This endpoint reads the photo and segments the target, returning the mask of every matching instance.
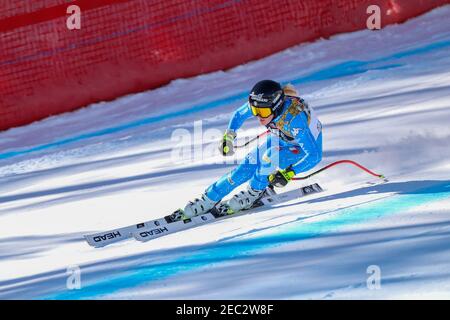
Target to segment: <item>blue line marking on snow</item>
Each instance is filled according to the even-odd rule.
[[[310,223],[300,220],[278,227],[274,227],[269,234],[238,240],[219,242],[195,249],[193,254],[188,254],[163,263],[155,264],[142,262],[142,256],[137,267],[117,276],[86,285],[80,290],[65,291],[43,297],[41,299],[86,299],[101,298],[124,289],[130,289],[143,285],[150,286],[152,282],[162,280],[214,264],[222,263],[247,258],[264,250],[306,239],[314,238],[333,232],[338,232],[341,228],[358,224],[400,212],[404,212],[418,206],[450,198],[450,180],[429,187],[423,188],[414,191],[396,195],[353,207],[330,212],[326,219]]]
[[[186,109],[182,112],[178,111],[156,116],[146,118],[113,127],[103,129],[89,133],[82,134],[63,139],[53,142],[25,149],[0,153],[0,160],[28,154],[49,149],[68,144],[106,135],[120,132],[145,125],[156,123],[164,120],[177,118],[222,106],[246,99],[248,92],[244,91],[230,96],[205,103],[196,105]],[[376,66],[376,64],[388,61],[425,53],[450,47],[450,41],[447,40],[434,43],[417,48],[411,49],[397,53],[381,58],[368,61],[349,61],[328,67],[305,76],[300,77],[287,81],[296,84],[301,84],[318,81],[334,79],[341,77],[359,74],[374,70],[383,70],[403,66],[399,63],[382,66]]]

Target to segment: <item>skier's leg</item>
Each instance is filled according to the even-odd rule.
[[[256,170],[254,170],[249,185],[246,189],[235,195],[228,201],[229,208],[233,211],[237,211],[249,208],[262,196],[264,191],[268,185],[267,177],[273,170],[270,168],[277,168],[278,160],[274,157],[278,157],[279,149],[279,139],[275,136],[269,136],[266,143],[265,151],[258,154],[256,160]],[[262,169],[268,171],[267,175],[263,175],[262,173],[258,174]],[[270,159],[273,158],[273,161]]]
[[[262,147],[257,147],[251,151],[235,169],[226,174],[206,189],[205,193],[201,197],[200,199],[196,199],[188,203],[184,209],[185,216],[190,217],[207,212],[218,202],[236,188],[250,179],[255,173],[258,167],[259,154],[264,153],[266,149],[264,144]]]
[[[255,201],[259,199],[262,193],[269,186],[268,176],[276,170],[279,169],[284,169],[291,165],[297,163],[306,156],[300,147],[296,147],[279,140],[273,137],[271,145],[267,148],[266,152],[261,155],[258,162],[258,167],[249,182],[249,188],[234,196],[228,203],[229,206],[232,211],[237,211],[251,207]],[[315,165],[321,160],[321,146],[320,148],[320,155],[308,155],[307,159],[311,165]]]
[[[257,189],[266,188],[268,184],[268,176],[276,170],[279,169],[284,169],[299,162],[301,160],[302,166],[305,170],[301,171],[308,171],[317,165],[322,159],[322,133],[320,133],[314,143],[316,152],[310,153],[305,158],[305,153],[301,148],[290,145],[283,141],[279,141],[279,146],[275,146],[267,150],[261,162],[261,166],[259,166],[254,175],[250,181],[250,187]]]
[[[257,164],[249,162],[248,155],[241,164],[230,172],[226,174],[206,189],[206,194],[209,198],[214,200],[219,201],[240,185],[249,180],[254,174],[257,169]]]
[[[258,159],[258,166],[253,176],[250,180],[248,189],[234,196],[228,203],[229,206],[232,211],[237,211],[251,207],[255,201],[259,199],[263,192],[269,184],[268,180],[268,176],[276,170],[279,169],[286,169],[287,167],[296,163],[303,159],[307,165],[306,168],[312,168],[320,162],[322,157],[322,137],[321,134],[315,142],[317,152],[310,154],[305,158],[305,154],[301,148],[293,146],[277,138],[273,137],[267,149]]]
[[[246,156],[240,164],[235,169],[221,177],[221,178],[206,189],[206,195],[211,199],[217,202],[221,200],[233,190],[250,179],[255,173],[259,166],[261,157],[271,145],[271,136],[269,135],[264,143],[256,147],[249,153]]]
[[[284,169],[293,164],[301,160],[303,156],[301,149],[297,147],[287,146],[279,146],[267,150],[266,154],[263,156],[263,160],[253,176],[250,181],[250,186],[254,189],[264,189],[269,185],[268,176],[278,169]]]

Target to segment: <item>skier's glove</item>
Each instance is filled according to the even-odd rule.
[[[230,130],[226,130],[223,137],[219,147],[219,151],[221,152],[223,156],[230,156],[234,154],[234,146],[233,144],[236,137],[236,133],[234,131]]]
[[[269,175],[268,178],[270,184],[276,187],[282,187],[286,186],[291,179],[295,176],[295,172],[290,165],[289,167],[283,170],[278,170]]]

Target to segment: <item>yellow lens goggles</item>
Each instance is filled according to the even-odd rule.
[[[272,111],[270,108],[266,107],[260,107],[250,106],[251,108],[252,113],[254,116],[258,116],[262,118],[268,118],[271,114],[272,116]]]

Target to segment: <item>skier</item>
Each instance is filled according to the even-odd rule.
[[[232,213],[249,208],[262,197],[269,184],[279,187],[284,187],[297,174],[310,170],[320,162],[322,157],[322,126],[314,111],[299,95],[295,88],[289,84],[283,88],[278,82],[270,80],[259,81],[252,89],[247,102],[235,111],[223,136],[219,149],[224,156],[234,155],[234,142],[237,136],[236,132],[246,120],[254,116],[258,117],[260,124],[265,126],[271,131],[265,143],[254,148],[235,169],[223,176],[206,189],[205,193],[201,197],[189,202],[182,211],[175,212],[172,216],[173,221],[185,219],[208,212],[235,188],[248,181],[247,189],[235,195],[227,202],[228,213]]]

